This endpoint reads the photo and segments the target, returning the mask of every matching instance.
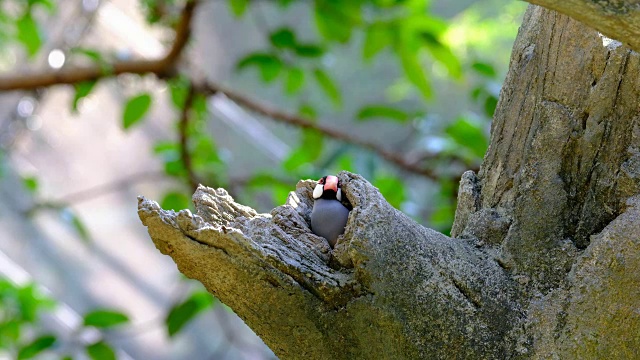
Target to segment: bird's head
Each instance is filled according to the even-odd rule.
[[[313,194],[313,199],[331,199],[335,200],[342,201],[342,193],[340,187],[340,181],[337,176],[331,175],[327,175],[318,180],[317,184],[314,189]]]

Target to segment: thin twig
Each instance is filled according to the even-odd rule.
[[[188,147],[188,141],[189,123],[193,104],[196,93],[193,84],[190,84],[185,98],[178,125],[179,131],[179,136],[180,154],[183,165],[186,171],[187,179],[190,186],[193,191],[197,189],[199,182],[193,168],[192,157]]]
[[[101,78],[114,76],[126,73],[142,75],[152,73],[161,78],[169,77],[174,73],[176,64],[187,43],[191,33],[191,25],[195,9],[199,1],[191,0],[186,2],[181,12],[180,19],[176,27],[175,39],[167,54],[162,58],[154,60],[141,60],[119,61],[106,65],[102,64],[94,64],[90,66],[78,67],[68,67],[55,71],[45,71],[30,73],[6,74],[0,77],[0,91],[23,90],[29,90],[61,84],[73,84],[97,80]]]

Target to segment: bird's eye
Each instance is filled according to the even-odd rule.
[[[325,179],[323,178],[322,178],[317,182],[320,184],[324,184],[325,183]]]

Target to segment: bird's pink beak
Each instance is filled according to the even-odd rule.
[[[330,175],[326,177],[326,180],[324,186],[324,190],[330,190],[328,189],[334,190],[337,194],[338,190],[338,184],[339,180],[337,176]]]

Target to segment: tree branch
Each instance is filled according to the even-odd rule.
[[[191,25],[198,0],[191,0],[186,3],[181,14],[173,44],[169,51],[163,58],[155,60],[144,60],[118,61],[106,66],[100,64],[84,67],[69,67],[56,71],[48,71],[29,74],[8,75],[0,76],[0,91],[23,90],[29,90],[61,84],[74,84],[127,73],[140,75],[151,73],[161,77],[168,77],[172,75],[176,64],[187,43],[191,33]],[[431,170],[407,159],[403,155],[384,149],[380,145],[353,136],[348,133],[312,122],[302,117],[284,112],[269,105],[260,103],[248,97],[213,83],[209,82],[196,86],[195,92],[211,95],[220,92],[243,107],[272,119],[305,129],[312,129],[334,139],[353,144],[369,150],[403,170],[429,178],[436,179],[441,178]],[[187,169],[189,181],[194,190],[197,186],[197,181],[189,164],[185,163]],[[188,115],[183,111],[181,123],[188,122]],[[188,160],[189,156],[183,151],[182,156]],[[181,145],[183,138],[185,134],[181,134]]]
[[[217,93],[221,93],[238,104],[249,110],[277,121],[305,129],[312,129],[334,139],[359,146],[369,150],[377,154],[384,159],[404,170],[433,179],[441,178],[430,169],[409,161],[400,154],[387,150],[375,143],[367,141],[351,135],[348,132],[342,131],[313,122],[303,117],[280,110],[267,104],[261,103],[244,95],[238,93],[211,82],[208,82],[197,85],[198,92],[211,95]]]
[[[549,9],[555,10],[571,17],[597,30],[603,34],[611,38],[625,43],[636,51],[640,51],[640,3],[638,0],[628,1],[621,1],[603,0],[599,1],[587,0],[525,0],[530,3],[542,6]]]
[[[14,74],[0,76],[0,91],[25,90],[33,90],[39,88],[62,84],[74,84],[89,81],[94,81],[101,78],[115,76],[126,73],[141,75],[151,73],[161,78],[171,76],[177,62],[187,43],[191,33],[191,25],[195,9],[200,0],[189,0],[181,11],[180,19],[176,27],[175,39],[167,54],[162,58],[154,60],[143,60],[117,61],[107,66],[103,64],[94,64],[90,66],[78,67],[69,67],[54,71],[48,71]]]

